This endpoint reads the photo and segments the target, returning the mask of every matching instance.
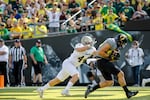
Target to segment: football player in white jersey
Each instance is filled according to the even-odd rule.
[[[76,44],[73,52],[70,56],[71,57],[69,57],[63,61],[62,65],[62,69],[61,70],[55,78],[51,80],[45,85],[44,86],[37,89],[38,93],[39,91],[40,98],[43,98],[43,94],[44,90],[49,89],[47,88],[52,87],[62,82],[70,76],[72,77],[69,81],[67,85],[64,90],[63,90],[61,94],[66,96],[71,94],[69,94],[69,89],[76,83],[79,78],[79,73],[77,69],[75,68],[78,67],[85,61],[85,60],[93,55],[94,52],[95,54],[96,48],[94,46],[95,42],[96,43],[94,39],[93,39],[89,36],[83,36],[81,39],[81,43]]]

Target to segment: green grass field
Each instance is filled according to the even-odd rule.
[[[75,86],[71,88],[70,92],[71,96],[63,96],[60,94],[61,92],[64,88],[64,86],[55,86],[57,87],[50,88],[44,92],[44,96],[43,99],[40,99],[38,93],[37,94],[36,89],[39,87],[7,87],[3,89],[0,89],[0,100],[127,100],[127,99],[121,87],[109,87],[101,89],[99,89],[89,95],[87,99],[84,98],[84,93],[86,89],[87,88],[82,86],[80,87]],[[131,100],[150,100],[150,87],[129,87],[130,90],[139,90],[139,93],[135,96],[130,99]]]

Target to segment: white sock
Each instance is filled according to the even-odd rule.
[[[94,79],[92,82],[92,84],[98,85],[97,84],[97,83]]]
[[[73,85],[73,83],[69,81],[65,89],[65,90],[69,90]]]
[[[97,84],[97,83],[94,79],[92,82],[92,86],[98,85]]]
[[[48,82],[47,84],[46,84],[42,87],[41,88],[43,91],[49,88],[50,86]]]

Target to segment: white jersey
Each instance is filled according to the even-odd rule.
[[[7,61],[6,62],[8,61],[9,50],[7,46],[6,45],[2,45],[4,46],[0,47],[0,51],[2,51],[7,52],[5,54],[1,55],[0,56],[0,62],[5,61],[3,62]]]
[[[70,57],[68,59],[73,65],[77,67],[81,65],[86,59],[92,55],[95,50],[96,52],[96,48],[95,47],[91,47],[91,48],[87,50],[82,52],[77,52],[79,51],[74,50]],[[79,43],[77,44],[76,44],[75,48],[79,48],[84,47],[84,45],[80,43]]]

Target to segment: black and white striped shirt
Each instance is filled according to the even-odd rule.
[[[21,46],[19,47],[17,47],[13,46],[10,50],[9,55],[12,56],[12,61],[16,61],[16,62],[20,60],[23,60],[24,58],[25,53],[26,54],[25,48]]]

